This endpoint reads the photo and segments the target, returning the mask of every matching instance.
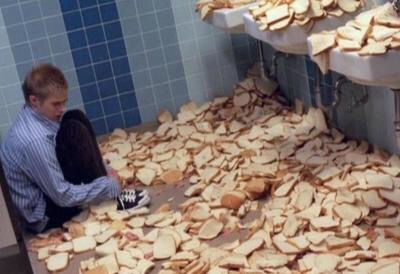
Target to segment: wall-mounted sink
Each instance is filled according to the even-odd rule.
[[[385,55],[367,56],[360,56],[356,53],[347,52],[343,52],[336,48],[329,52],[329,69],[330,69],[344,75],[349,79],[356,83],[364,85],[381,86],[385,86],[394,89],[400,89],[400,52],[396,50],[389,50]]]
[[[250,14],[246,13],[244,16],[244,20],[245,30],[248,34],[257,39],[266,42],[276,49],[285,53],[298,54],[308,54],[307,43],[307,37],[313,33],[317,33],[326,30],[332,30],[344,24],[355,16],[352,14],[344,14],[343,16],[339,17],[328,16],[323,19],[316,21],[314,25],[309,29],[293,24],[282,30],[278,31],[260,31],[259,28],[260,24],[256,22]]]
[[[254,3],[237,8],[231,9],[220,9],[213,11],[211,15],[207,17],[205,21],[227,32],[236,33],[244,33],[244,28],[243,15],[248,11],[249,7],[256,5]]]

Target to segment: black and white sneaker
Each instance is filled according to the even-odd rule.
[[[146,190],[124,189],[120,195],[117,199],[118,203],[118,210],[136,209],[147,205],[150,203],[150,197],[147,191],[148,190]]]

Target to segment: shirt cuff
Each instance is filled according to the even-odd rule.
[[[109,185],[111,198],[116,198],[121,194],[122,190],[122,189],[119,183],[116,179],[108,177],[109,181],[110,179]]]

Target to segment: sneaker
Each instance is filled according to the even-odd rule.
[[[147,205],[150,203],[150,197],[147,191],[148,190],[146,190],[124,189],[120,195],[117,199],[118,203],[118,210],[136,209]]]

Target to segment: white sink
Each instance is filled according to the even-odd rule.
[[[307,27],[302,27],[294,24],[280,31],[260,31],[259,26],[260,24],[255,21],[249,13],[244,14],[244,20],[245,30],[248,34],[257,39],[266,42],[276,49],[285,53],[298,54],[308,54],[307,43],[307,37],[313,33],[317,33],[326,30],[332,30],[343,25],[348,21],[354,17],[357,13],[349,14],[345,14],[339,18],[331,16],[328,16],[321,20],[316,21],[312,29],[307,32]]]
[[[356,53],[342,52],[337,48],[330,51],[329,69],[330,69],[344,75],[349,79],[358,84],[376,86],[385,86],[394,89],[400,89],[400,52],[395,50],[389,50],[385,55],[375,56],[360,56]]]
[[[219,9],[212,12],[210,16],[207,17],[205,21],[217,27],[222,29],[227,32],[236,33],[244,33],[244,28],[243,15],[248,11],[249,7],[256,5],[256,3],[252,3],[254,4],[249,4],[238,8],[232,9]]]

